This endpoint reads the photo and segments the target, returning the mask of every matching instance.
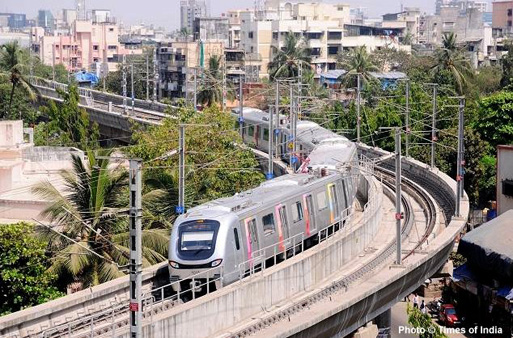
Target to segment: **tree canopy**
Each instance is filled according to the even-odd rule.
[[[47,271],[49,264],[49,260],[46,254],[46,243],[34,237],[34,230],[33,226],[26,223],[17,223],[19,224],[0,225],[0,293],[2,301],[0,303],[0,315],[18,311],[28,307],[40,304],[59,297],[63,295],[57,289],[54,285],[57,276]]]

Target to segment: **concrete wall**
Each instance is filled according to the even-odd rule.
[[[112,307],[114,305],[125,302],[128,307],[129,281],[129,277],[125,276],[92,288],[87,289],[65,297],[18,312],[6,316],[0,317],[0,337],[23,337],[38,333],[47,328],[69,322],[88,313],[92,313]],[[152,287],[152,282],[160,269],[167,269],[167,262],[154,266],[143,271],[143,292],[149,291]]]
[[[497,206],[498,216],[509,210],[513,209],[513,198],[504,195],[502,188],[502,181],[507,179],[509,180],[513,180],[513,146],[499,146],[498,149],[497,179]]]

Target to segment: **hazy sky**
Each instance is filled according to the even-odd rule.
[[[86,0],[86,5],[87,9],[111,9],[114,16],[118,18],[118,22],[123,22],[128,24],[143,23],[150,23],[172,29],[179,27],[179,6],[180,0]],[[324,2],[330,2],[347,3],[354,7],[362,7],[367,9],[367,13],[371,16],[377,16],[386,13],[399,11],[401,2],[406,6],[413,6],[420,7],[423,11],[430,12],[434,11],[434,0],[324,0]],[[54,13],[60,9],[65,8],[74,8],[75,0],[0,0],[0,12],[19,12],[28,14],[31,17],[35,17],[38,9],[50,9]],[[229,9],[246,8],[253,6],[255,0],[210,0],[213,15],[219,15]]]

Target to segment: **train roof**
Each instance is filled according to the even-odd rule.
[[[265,124],[267,125],[269,121],[269,113],[261,110],[260,109],[244,107],[243,110],[243,115],[245,120],[255,123],[261,124]],[[281,125],[286,124],[287,117],[286,115],[280,114],[280,119]],[[238,114],[239,112],[239,108],[236,108],[232,110],[233,115],[234,114]]]
[[[349,141],[346,137],[339,135],[320,126],[316,123],[311,121],[298,121],[297,126],[297,136],[300,141],[307,142],[314,144],[319,144],[324,141],[334,141],[338,140],[343,141]]]
[[[320,178],[310,174],[292,174],[278,177],[270,181],[266,181],[256,188],[248,190],[230,197],[218,199],[193,208],[187,213],[186,217],[217,217],[228,213],[232,213],[242,214],[254,207],[259,206],[267,202],[284,200],[295,194],[302,192],[305,187],[331,179],[336,175],[330,175]]]

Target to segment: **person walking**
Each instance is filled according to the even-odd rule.
[[[426,314],[426,308],[424,300],[422,300],[420,307],[421,312],[424,314]]]
[[[414,292],[413,304],[414,308],[418,308],[419,306],[419,298],[417,294],[415,293]]]

